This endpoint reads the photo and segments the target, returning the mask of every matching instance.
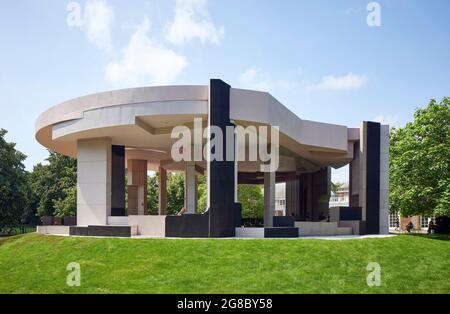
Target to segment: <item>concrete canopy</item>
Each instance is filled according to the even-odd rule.
[[[56,105],[40,115],[36,123],[36,140],[49,149],[71,157],[77,157],[77,140],[82,139],[107,137],[111,139],[113,145],[122,145],[126,147],[126,159],[141,159],[148,160],[148,170],[157,170],[161,164],[168,170],[175,171],[183,170],[184,164],[173,162],[170,153],[172,145],[176,140],[171,138],[172,128],[179,125],[185,125],[192,129],[194,118],[201,118],[206,123],[208,116],[209,85],[200,86],[168,86],[135,88],[111,91],[84,96]],[[279,126],[280,134],[280,163],[279,172],[311,172],[326,166],[339,167],[349,163],[353,158],[353,142],[359,140],[359,129],[351,129],[344,126],[304,120],[298,117],[268,93],[256,91],[231,88],[230,94],[230,117],[236,125],[246,126],[251,125]],[[258,172],[259,162],[239,162],[239,172]],[[202,169],[206,169],[206,161],[196,162]]]

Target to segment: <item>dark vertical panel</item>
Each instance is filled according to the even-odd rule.
[[[223,161],[210,161],[209,176],[209,187],[208,191],[210,200],[210,237],[226,237],[235,235],[235,224],[238,211],[237,207],[234,202],[234,186],[235,178],[234,161],[226,161],[225,157]],[[232,126],[230,119],[230,86],[222,81],[213,78],[210,82],[209,117],[209,124],[219,127],[222,131],[223,135],[223,156],[227,155],[226,147],[227,139],[226,126]]]
[[[367,134],[366,145],[366,150],[365,154],[366,158],[366,233],[370,234],[379,234],[380,202],[380,124],[373,122],[366,122],[366,130]]]
[[[355,207],[359,206],[360,182],[360,145],[359,140],[353,144],[354,156],[353,160],[350,162],[349,173],[349,206]]]
[[[286,181],[286,215],[289,216],[294,216],[296,220],[300,220],[300,181],[297,177],[296,179]]]
[[[178,216],[167,216],[165,222],[165,233],[166,237],[174,237],[197,238],[208,238],[209,234],[209,216],[208,212],[204,214],[189,214]]]
[[[328,213],[329,205],[329,186],[331,177],[330,173],[330,169],[327,167],[311,174],[312,178],[312,221],[319,221],[321,216],[327,217]]]
[[[210,80],[210,91],[209,108],[208,113],[209,117],[208,121],[210,126],[213,125],[218,127],[222,130],[223,136],[223,151],[224,161],[219,161],[215,160],[209,162],[209,183],[208,190],[210,202],[210,207],[206,213],[202,214],[175,216],[168,216],[166,220],[166,236],[185,237],[230,237],[235,236],[235,227],[241,225],[241,209],[240,204],[234,202],[234,191],[235,176],[234,161],[226,161],[227,126],[232,126],[230,119],[230,86],[220,80]],[[234,133],[231,142],[234,143]]]
[[[112,169],[111,170],[111,216],[125,216],[125,146],[112,145],[111,165]]]
[[[300,221],[306,221],[307,212],[308,198],[307,178],[307,174],[303,174],[301,175],[300,176],[300,209],[299,207],[300,213]]]

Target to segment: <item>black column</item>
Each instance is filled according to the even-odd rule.
[[[371,234],[379,234],[380,221],[379,223],[380,215],[380,123],[372,122],[364,122],[366,129],[365,155],[366,161],[366,196],[365,200],[366,212],[366,233]]]
[[[295,220],[298,221],[300,220],[300,202],[301,198],[300,193],[301,195],[300,188],[300,182],[299,178],[294,178],[296,179],[291,179],[286,181],[286,216],[291,216],[295,217]]]
[[[358,141],[353,144],[354,157],[349,166],[349,207],[359,207],[360,183],[360,142]]]
[[[227,137],[226,126],[233,126],[230,120],[230,86],[222,81],[217,79],[211,79],[210,84],[209,117],[209,126],[213,125],[220,128],[223,134],[223,161],[214,160],[209,162],[209,188],[208,190],[210,202],[210,237],[228,237],[235,236],[235,226],[238,219],[238,206],[234,203],[235,191],[234,187],[235,181],[235,176],[234,161],[226,161],[227,149],[226,145],[227,141]]]
[[[111,216],[125,216],[125,148],[126,147],[122,146],[112,145],[111,166]]]

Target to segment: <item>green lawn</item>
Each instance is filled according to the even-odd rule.
[[[88,238],[63,237],[28,234],[0,240],[0,293],[450,293],[450,246],[449,237],[403,236],[388,238],[335,241],[306,239],[298,240],[201,240]],[[66,265],[71,262],[78,262],[81,266],[81,287],[67,287],[66,282]],[[366,283],[368,262],[378,262],[381,266],[382,286],[369,288]]]

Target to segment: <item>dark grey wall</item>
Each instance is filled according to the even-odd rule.
[[[350,162],[349,171],[349,206],[359,206],[360,182],[360,142],[358,141],[353,144],[354,156],[353,160]]]
[[[125,146],[112,145],[111,165],[112,169],[111,170],[111,216],[125,216]]]
[[[372,122],[364,122],[364,128],[366,128],[365,157],[366,159],[366,196],[365,200],[366,212],[366,232],[369,234],[379,234],[380,221],[380,123]]]
[[[297,221],[320,221],[319,217],[321,213],[326,217],[328,215],[330,182],[331,176],[330,169],[327,167],[315,172],[302,174],[291,180],[286,181],[286,210],[288,216],[294,216]]]
[[[209,213],[207,212],[204,214],[190,214],[178,216],[167,216],[165,223],[166,228],[165,233],[166,237],[174,237],[197,238],[205,238],[209,237]]]
[[[227,150],[226,146],[227,140],[226,126],[233,126],[230,120],[230,91],[231,87],[223,81],[214,78],[210,82],[209,119],[209,125],[213,125],[218,127],[222,130],[223,136],[223,151],[224,161],[219,161],[215,160],[209,162],[209,190],[208,190],[210,202],[210,237],[227,237],[235,235],[236,215],[238,215],[238,209],[234,201],[235,193],[234,185],[235,181],[235,176],[234,161],[226,161]],[[234,134],[232,141],[234,144]]]
[[[362,220],[362,208],[360,207],[339,207],[339,220],[341,221],[345,221]]]

